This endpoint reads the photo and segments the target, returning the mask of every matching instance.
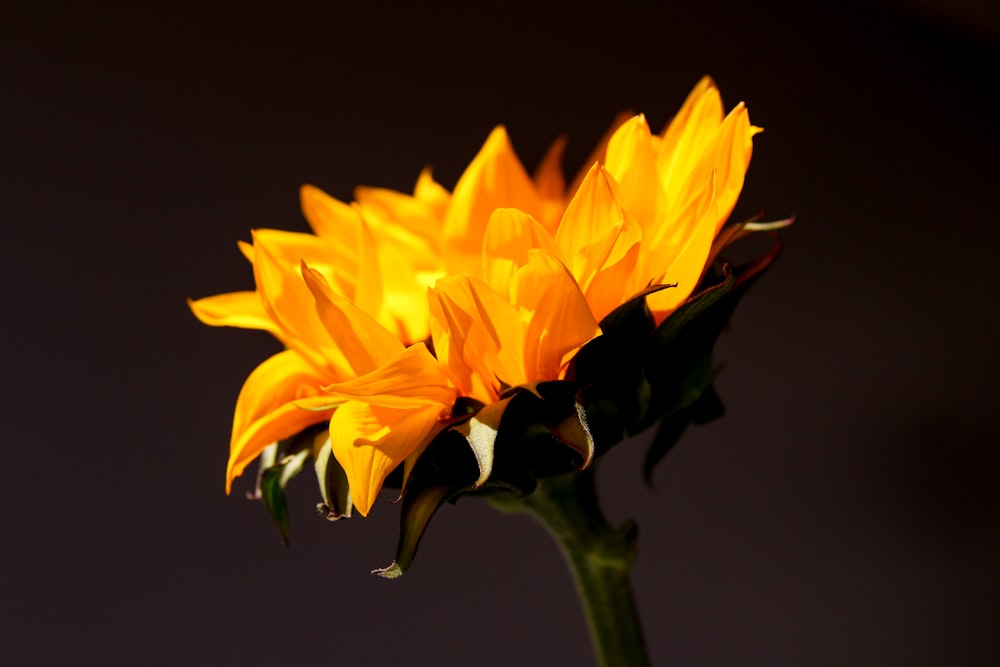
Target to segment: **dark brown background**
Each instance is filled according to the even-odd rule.
[[[996,658],[1000,551],[996,283],[998,149],[996,12],[972,1],[950,13],[864,3],[783,6],[767,1],[653,4],[445,6],[233,5],[5,9],[0,21],[3,321],[3,441],[0,645],[9,664],[193,665],[365,664],[590,665],[588,640],[568,576],[547,537],[527,519],[499,515],[474,499],[440,511],[412,571],[392,584],[366,574],[391,560],[398,514],[383,500],[371,519],[329,524],[317,518],[308,478],[292,494],[292,546],[285,550],[260,508],[222,493],[230,412],[243,377],[277,345],[259,333],[205,329],[187,311],[184,298],[250,287],[251,277],[234,244],[256,226],[303,229],[296,188],[309,181],[345,199],[355,183],[409,188],[426,162],[449,187],[495,123],[507,123],[523,160],[531,167],[556,133],[570,134],[569,164],[574,168],[617,110],[641,109],[656,126],[667,120],[702,73],[716,76],[728,106],[745,99],[761,134],[738,214],[799,215],[779,264],[742,306],[719,350],[727,418],[690,434],[659,468],[652,491],[640,484],[641,443],[614,451],[601,467],[610,514],[641,522],[641,551],[634,575],[655,663],[662,665],[975,665]]]

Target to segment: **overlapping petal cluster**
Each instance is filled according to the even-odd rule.
[[[329,423],[329,446],[346,475],[354,508],[367,515],[387,476],[405,461],[412,462],[455,415],[456,400],[475,407],[497,404],[511,388],[563,378],[576,351],[602,333],[599,321],[648,286],[669,285],[645,297],[657,323],[690,298],[719,246],[736,235],[722,230],[742,187],[756,132],[742,103],[726,114],[716,87],[708,77],[697,84],[672,122],[655,135],[641,114],[618,123],[596,149],[584,171],[568,187],[560,167],[563,142],[556,142],[533,177],[521,165],[502,126],[493,131],[450,193],[424,170],[411,195],[379,188],[357,187],[353,203],[343,203],[308,185],[301,189],[302,210],[315,234],[259,229],[241,249],[254,268],[255,289],[190,301],[194,314],[206,324],[261,329],[271,333],[287,347],[252,371],[237,398],[225,487],[269,446],[315,425]]]

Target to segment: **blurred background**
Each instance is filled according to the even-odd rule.
[[[541,2],[496,4],[238,3],[19,4],[0,14],[0,222],[2,226],[4,442],[0,641],[9,664],[194,665],[423,664],[592,665],[584,620],[556,546],[526,517],[500,515],[476,499],[444,507],[431,525],[413,569],[394,583],[367,574],[393,560],[398,514],[387,493],[369,518],[329,524],[316,516],[314,486],[306,476],[291,490],[291,546],[285,549],[261,507],[222,490],[231,412],[241,381],[277,344],[262,333],[204,328],[189,314],[184,299],[252,287],[252,277],[235,244],[257,226],[304,230],[297,188],[310,182],[345,200],[359,183],[409,190],[425,163],[450,188],[494,125],[504,123],[529,170],[559,133],[570,135],[566,167],[574,172],[618,110],[642,110],[655,128],[668,121],[701,75],[715,76],[728,108],[742,99],[763,128],[736,215],[799,216],[777,265],[743,302],[717,351],[726,418],[690,432],[659,466],[651,489],[641,482],[642,440],[619,448],[601,462],[600,482],[610,516],[640,524],[640,554],[633,575],[655,665],[988,665],[1000,654],[1000,459],[997,430],[1000,325],[995,311],[999,126],[994,102],[1000,69],[1000,20],[995,3],[909,0],[806,3],[752,2],[552,4]]]

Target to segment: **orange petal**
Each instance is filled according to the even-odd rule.
[[[330,412],[317,412],[301,409],[294,404],[295,399],[320,394],[322,385],[329,384],[331,377],[320,372],[304,358],[293,350],[286,350],[271,357],[258,366],[247,378],[238,396],[234,417],[226,479],[226,493],[230,492],[233,479],[269,445],[297,434],[307,427],[328,420]]]
[[[456,398],[456,391],[448,380],[443,367],[429,352],[424,343],[419,343],[401,351],[371,372],[356,378],[324,387],[324,391],[335,399],[360,399],[367,403],[384,407],[399,408],[434,404],[449,411]]]
[[[264,330],[280,338],[278,327],[271,320],[265,311],[257,291],[239,291],[211,296],[196,300],[188,299],[187,303],[196,317],[203,323],[212,326],[229,326],[243,328]]]
[[[483,263],[483,273],[486,283],[501,295],[506,297],[509,292],[509,282],[515,271],[528,262],[529,251],[535,248],[543,248],[554,254],[557,253],[555,242],[543,226],[528,214],[516,209],[502,208],[494,211],[485,232],[482,251]]]
[[[559,379],[565,358],[581,345],[600,333],[598,325],[582,293],[567,269],[551,254],[543,250],[533,250],[530,254],[529,262],[514,275],[511,287],[511,302],[521,311],[521,319],[527,322],[524,337],[524,382]]]
[[[439,419],[440,407],[436,405],[421,405],[405,409],[396,409],[372,405],[361,401],[348,401],[334,412],[330,422],[330,440],[334,455],[346,472],[354,505],[362,515],[367,516],[388,474],[409,455],[420,447]]]
[[[514,207],[537,216],[541,208],[541,200],[531,180],[514,152],[504,127],[499,125],[489,136],[480,151],[464,172],[456,185],[441,233],[449,272],[477,275],[480,268],[479,259],[483,235],[492,212],[500,207]]]
[[[314,298],[313,307],[319,323],[339,354],[345,359],[354,376],[366,374],[374,370],[385,361],[403,349],[403,344],[372,317],[353,304],[348,299],[333,292],[320,273],[303,263],[301,271],[306,288]]]
[[[715,197],[714,179],[709,179],[698,196],[692,199],[678,217],[678,225],[682,231],[675,237],[684,240],[679,247],[671,245],[660,248],[651,248],[652,256],[657,258],[666,269],[661,282],[666,284],[677,283],[676,287],[659,291],[647,297],[647,303],[652,311],[657,324],[687,299],[696,287],[704,273],[715,233],[714,222],[717,216],[717,203]]]
[[[683,106],[664,131],[658,157],[658,167],[667,207],[683,205],[683,201],[678,201],[679,191],[687,181],[691,173],[698,165],[707,146],[715,136],[723,119],[723,110],[721,98],[713,80],[706,76],[701,79],[688,96]],[[701,178],[707,177],[707,173],[702,173]]]
[[[431,167],[426,167],[421,171],[414,189],[414,197],[425,204],[438,220],[444,220],[451,197],[450,193],[433,179]]]
[[[336,242],[345,239],[353,239],[355,235],[355,230],[359,222],[356,210],[349,204],[339,201],[314,186],[305,185],[300,188],[300,203],[303,214],[310,226],[317,235]]]
[[[377,227],[387,228],[393,226],[397,226],[424,240],[425,248],[428,241],[436,245],[441,225],[441,219],[431,207],[417,197],[389,189],[359,186],[354,191],[355,199],[360,206],[364,218]],[[401,241],[419,247],[419,243],[400,234]]]
[[[599,322],[613,310],[639,292],[648,283],[648,277],[644,276],[637,270],[641,247],[641,243],[635,242],[630,245],[625,253],[614,263],[608,262],[597,271],[590,280],[585,290],[585,296],[595,320]],[[617,238],[619,247],[625,247],[627,242],[620,242],[624,233]]]
[[[299,265],[289,265],[279,259],[281,245],[272,247],[266,236],[254,233],[254,245],[255,259],[253,265],[257,290],[264,308],[270,318],[280,330],[282,340],[313,362],[318,367],[327,367],[336,374],[337,370],[343,372],[343,367],[335,362],[343,355],[338,355],[326,330],[316,314],[315,299],[301,276]]]
[[[432,317],[431,326],[436,356],[453,374],[454,381],[464,394],[488,403],[498,398],[502,383],[509,385],[521,384],[526,381],[523,364],[524,329],[518,311],[500,295],[483,282],[466,276],[450,276],[440,280],[428,293]]]
[[[627,122],[618,129],[609,141],[605,166],[620,186],[625,207],[639,222],[644,229],[657,220],[660,209],[661,186],[656,161],[656,150],[653,139],[644,116],[640,114]]]

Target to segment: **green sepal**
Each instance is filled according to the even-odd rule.
[[[718,337],[728,320],[732,309],[722,300],[735,284],[736,278],[732,270],[725,265],[721,280],[697,293],[662,322],[653,334],[645,359],[644,366],[651,392],[649,408],[645,418],[633,432],[645,429],[660,418],[690,406],[712,381],[712,350]]]
[[[567,372],[567,379],[573,379],[585,386],[599,386],[608,388],[617,397],[618,409],[628,431],[643,418],[649,408],[650,388],[642,363],[655,328],[655,322],[646,301],[647,295],[672,286],[657,285],[646,289],[608,314],[600,323],[602,334],[584,345],[575,356]]]
[[[724,266],[721,277],[715,276],[715,283],[701,290],[667,318],[655,331],[645,366],[652,390],[649,413],[639,426],[643,430],[662,416],[664,423],[645,460],[644,471],[647,481],[651,476],[653,467],[669,450],[690,423],[704,423],[722,415],[723,407],[713,388],[712,351],[719,336],[729,321],[739,302],[751,285],[773,264],[781,249],[780,240],[775,237],[775,244],[770,252],[734,269]]]
[[[445,500],[451,499],[464,490],[471,490],[479,474],[478,464],[464,437],[452,430],[446,430],[436,438],[416,461],[408,477],[405,489],[401,496],[400,530],[395,559],[389,566],[373,570],[372,574],[391,579],[401,576],[412,563],[421,539],[433,515]]]
[[[351,517],[353,505],[351,501],[348,478],[345,471],[337,459],[332,454],[332,446],[328,436],[314,456],[314,468],[322,500],[317,506],[317,510],[321,516],[331,521]]]
[[[287,547],[289,522],[286,499],[284,491],[289,481],[301,471],[306,461],[311,455],[311,450],[307,448],[285,456],[275,464],[262,471],[260,482],[261,499],[280,533],[283,541]]]

